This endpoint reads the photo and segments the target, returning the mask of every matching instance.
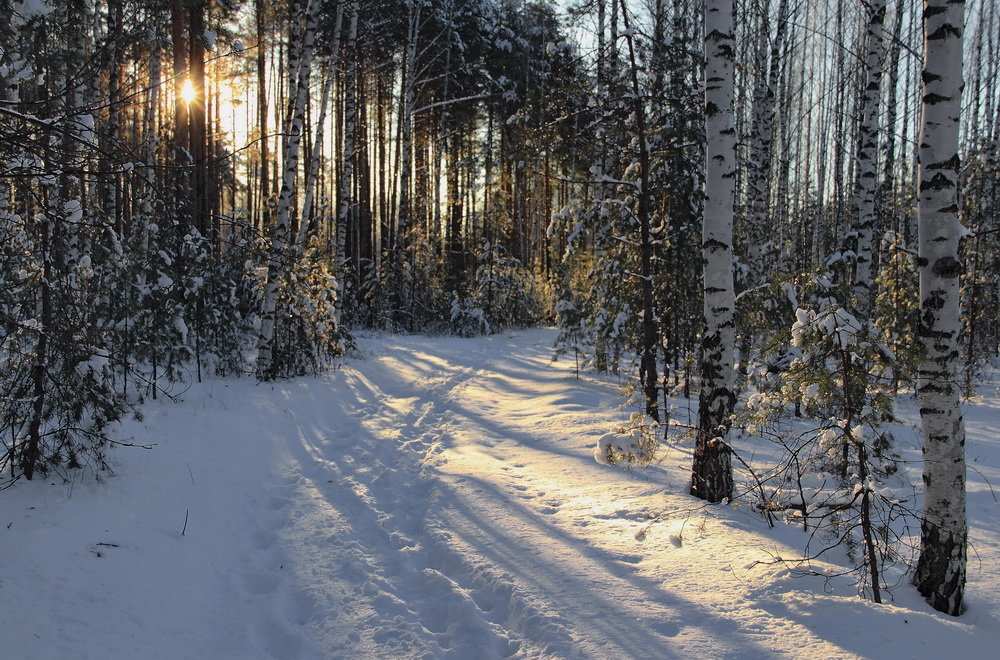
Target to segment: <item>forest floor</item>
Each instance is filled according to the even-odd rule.
[[[878,605],[859,598],[852,576],[828,577],[849,564],[839,550],[811,566],[824,576],[802,576],[775,557],[801,557],[809,537],[797,527],[780,523],[772,530],[749,506],[704,506],[686,494],[691,443],[670,443],[659,465],[630,472],[594,461],[596,439],[627,419],[616,382],[587,375],[576,378],[572,359],[552,362],[553,330],[534,330],[473,339],[375,336],[359,339],[361,353],[327,375],[259,385],[247,380],[216,380],[192,386],[177,404],[161,400],[144,405],[145,420],[124,423],[120,438],[153,447],[115,450],[115,474],[96,480],[22,482],[0,494],[0,656],[8,658],[457,658],[887,658],[991,657],[1000,646],[1000,510],[988,482],[1000,485],[1000,396],[993,384],[967,406],[971,539],[968,612],[956,619],[929,610],[904,579],[891,590],[892,604]],[[919,470],[913,401],[902,397],[897,440],[908,470]]]

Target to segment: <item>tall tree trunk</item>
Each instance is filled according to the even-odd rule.
[[[865,38],[866,49],[865,64],[865,85],[863,93],[857,152],[856,151],[857,177],[855,196],[857,209],[856,240],[856,258],[852,285],[856,310],[862,318],[867,318],[869,313],[873,275],[873,230],[877,216],[877,194],[876,180],[878,149],[880,91],[883,63],[883,27],[886,10],[886,0],[869,0],[865,6],[869,13]]]
[[[886,221],[882,226],[897,229],[895,220],[896,216],[895,183],[896,171],[901,165],[897,162],[896,148],[897,132],[899,64],[901,48],[903,18],[905,13],[904,0],[897,0],[895,9],[894,26],[889,41],[887,63],[885,67],[888,77],[885,87],[886,93],[885,146],[882,177],[879,187],[879,200],[877,208]]]
[[[175,193],[181,227],[188,226],[191,215],[189,204],[190,198],[190,180],[188,167],[190,162],[189,141],[189,116],[188,105],[184,97],[185,85],[189,80],[188,61],[188,47],[185,31],[186,21],[185,0],[171,0],[171,29],[173,64],[172,72],[174,85],[174,136],[175,162],[178,167],[175,178]]]
[[[205,0],[190,0],[189,5],[189,77],[193,91],[193,98],[189,106],[188,115],[189,126],[188,137],[189,142],[188,146],[193,167],[191,191],[192,201],[193,224],[203,236],[210,236],[210,211],[212,204],[209,199],[208,165],[207,158],[207,106],[208,100],[205,70],[204,16],[206,5]]]
[[[269,211],[268,200],[270,196],[270,191],[268,117],[268,93],[266,73],[266,59],[267,45],[265,24],[266,20],[266,0],[256,0],[256,12],[257,54],[256,58],[257,80],[257,102],[260,160],[260,196],[259,231],[265,231],[269,226]]]
[[[645,123],[645,109],[638,77],[638,63],[635,52],[634,41],[625,0],[620,3],[629,57],[629,68],[636,126],[636,140],[638,144],[639,180],[637,212],[640,234],[639,248],[640,264],[639,282],[642,311],[640,344],[639,348],[640,368],[640,379],[644,394],[646,415],[659,421],[657,379],[656,350],[657,338],[655,313],[653,302],[652,250],[650,226],[650,167],[649,146]]]
[[[295,83],[295,91],[286,125],[287,135],[283,151],[283,178],[276,211],[276,220],[268,256],[268,266],[261,312],[261,325],[257,343],[258,354],[256,367],[258,380],[270,380],[281,374],[281,366],[274,361],[276,311],[280,284],[287,274],[289,243],[291,237],[290,212],[297,177],[299,153],[314,43],[318,0],[308,0],[303,7],[302,3],[294,22],[301,22],[304,13],[306,24],[301,43],[294,46],[301,49],[301,57],[296,59],[297,65],[291,76]]]
[[[762,82],[763,89],[755,96],[751,131],[750,162],[747,184],[747,253],[750,258],[748,265],[751,270],[749,286],[757,286],[767,277],[764,255],[764,245],[769,239],[770,229],[776,225],[774,216],[769,223],[769,193],[772,176],[774,134],[781,59],[788,22],[788,0],[780,0],[777,17],[778,21],[774,38],[771,44],[767,76]],[[762,19],[762,31],[766,31],[769,21]]]
[[[415,100],[416,57],[422,4],[414,0],[407,2],[408,10],[408,22],[406,54],[403,65],[403,75],[399,122],[399,161],[398,206],[394,248],[398,250],[402,248],[408,232],[412,225],[411,190],[413,147],[413,116]]]
[[[42,275],[40,298],[40,316],[41,326],[37,331],[38,336],[35,348],[34,363],[32,367],[32,408],[31,417],[28,423],[28,437],[19,459],[19,466],[26,479],[32,480],[41,458],[41,447],[48,391],[48,372],[51,367],[48,340],[55,327],[52,301],[53,257],[51,209],[42,218],[40,249],[41,247]]]
[[[329,100],[339,57],[343,11],[343,4],[338,4],[335,21],[334,34],[334,41],[330,53],[330,61],[324,75],[321,96],[320,110],[313,139],[313,144],[310,154],[310,162],[301,209],[301,215],[295,242],[296,249],[303,250],[307,242],[312,218],[315,214],[313,209],[316,189],[321,166],[326,119],[329,104]]]
[[[106,129],[104,139],[105,154],[117,152],[120,148],[121,134],[121,75],[122,59],[121,48],[123,8],[121,0],[109,0],[108,5],[107,77],[108,75]],[[114,167],[110,162],[105,161],[101,169],[106,170],[104,174],[102,199],[105,220],[117,235],[121,236],[124,232],[122,225],[122,201],[120,195],[118,176],[113,173]]]
[[[346,45],[346,58],[348,67],[345,73],[346,83],[346,99],[344,111],[344,145],[341,157],[341,172],[338,196],[337,229],[337,246],[336,259],[338,278],[338,287],[335,320],[339,327],[343,310],[343,299],[348,267],[347,240],[351,225],[351,210],[353,206],[353,188],[356,138],[358,119],[357,76],[357,26],[359,9],[357,0],[351,3],[351,14],[348,41]],[[355,263],[350,266],[355,270],[359,268],[359,264]]]
[[[732,496],[733,483],[730,451],[727,440],[731,415],[735,402],[733,359],[735,343],[733,317],[735,301],[732,256],[732,234],[735,194],[736,139],[733,110],[734,80],[733,45],[733,0],[706,0],[705,33],[705,121],[706,139],[705,204],[702,236],[704,319],[698,427],[693,461],[691,494],[710,502],[719,502]]]
[[[959,126],[963,80],[962,58],[964,5],[961,0],[925,0],[924,22],[925,46],[922,130],[919,142],[920,171],[918,205],[918,240],[920,287],[920,320],[918,329],[926,354],[918,369],[917,391],[922,424],[923,446],[924,515],[921,524],[921,547],[914,583],[934,609],[953,615],[961,614],[966,572],[967,544],[964,435],[958,380],[960,311],[959,282],[962,267],[959,261],[959,243],[964,231],[959,222],[957,201]]]

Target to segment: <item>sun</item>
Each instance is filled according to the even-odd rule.
[[[189,104],[193,102],[196,98],[196,92],[193,83],[189,80],[185,80],[181,90],[181,96],[184,101]]]

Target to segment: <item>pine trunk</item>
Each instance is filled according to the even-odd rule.
[[[650,159],[645,124],[645,110],[638,78],[638,63],[625,0],[621,0],[622,17],[626,32],[626,42],[628,48],[636,127],[636,140],[638,147],[639,179],[637,213],[640,233],[639,242],[640,269],[639,278],[642,313],[639,354],[640,362],[640,378],[644,394],[646,415],[655,420],[659,421],[657,379],[656,348],[657,337],[655,312],[653,304],[653,292],[650,196]]]

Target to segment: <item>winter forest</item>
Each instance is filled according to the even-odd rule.
[[[14,615],[16,657],[877,658],[992,655],[1000,641],[1000,526],[994,484],[1000,476],[1000,4],[984,0],[0,0],[0,521],[5,527],[0,607]],[[136,629],[128,635],[102,619],[126,612]]]

